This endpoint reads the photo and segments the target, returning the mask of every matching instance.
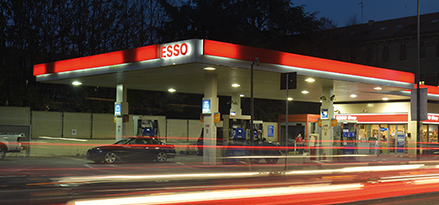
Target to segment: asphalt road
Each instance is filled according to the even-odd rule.
[[[354,202],[350,203],[346,203],[343,205],[369,205],[373,204],[378,205],[414,205],[412,204],[421,205],[432,205],[439,204],[439,193],[429,193],[425,194],[421,194],[411,195],[400,197],[394,197],[381,199],[362,201]]]
[[[113,164],[97,163],[87,160],[85,156],[73,157],[5,157],[0,163],[0,204],[63,204],[72,199],[102,196],[110,195],[116,193],[130,193],[134,190],[141,191],[147,193],[152,192],[156,192],[164,187],[171,189],[175,189],[169,187],[202,186],[209,184],[224,184],[232,182],[226,179],[212,180],[206,180],[202,179],[198,180],[164,180],[142,181],[119,181],[116,183],[99,181],[94,183],[75,182],[67,183],[60,183],[59,181],[80,177],[123,176],[166,175],[174,174],[213,173],[222,173],[244,171],[275,171],[284,169],[284,162],[273,165],[269,165],[262,161],[258,166],[250,166],[249,164],[241,163],[224,166],[207,166],[202,163],[203,157],[195,155],[179,155],[175,158],[170,158],[167,162],[163,163],[142,160],[138,161],[121,162],[117,162]]]
[[[376,166],[382,164],[386,164],[384,159],[376,158],[370,158],[366,160],[344,163],[330,163],[325,166],[308,163],[302,158],[289,159],[287,168],[283,159],[276,164],[268,164],[263,161],[256,165],[249,164],[245,161],[235,164],[212,166],[202,165],[203,156],[189,155],[179,155],[174,159],[169,159],[164,163],[149,161],[119,162],[114,164],[101,164],[86,160],[84,156],[76,157],[7,157],[0,162],[0,204],[64,204],[68,201],[87,198],[141,195],[151,195],[180,192],[231,189],[251,189],[263,187],[288,186],[305,186],[328,183],[334,184],[355,183],[367,183],[378,178],[382,173],[368,173],[366,178],[364,174],[356,175],[352,174],[334,175],[315,175],[311,176],[303,175],[285,177],[279,173],[287,170],[332,169],[343,166]],[[351,202],[347,204],[434,204],[439,196],[431,194],[418,194],[413,195],[365,201]],[[204,178],[202,174],[235,173],[240,172],[255,172],[265,176],[245,177],[228,176],[216,178]],[[277,201],[270,198],[265,201],[259,201],[267,204],[301,204],[296,201]],[[387,159],[390,164],[401,164],[408,163],[409,159]],[[169,179],[169,175],[193,174],[192,178],[179,178]],[[311,193],[307,198],[312,198],[302,204],[311,204],[319,202]],[[387,172],[388,175],[411,174],[408,172]],[[234,200],[226,203],[242,204],[244,202]],[[115,177],[115,181],[105,179],[109,177]],[[149,176],[154,176],[154,179],[144,179]],[[221,204],[225,203],[220,201],[212,204]],[[156,177],[164,174],[165,178]],[[119,179],[127,176],[135,179],[125,178]],[[203,201],[197,204],[205,204]]]

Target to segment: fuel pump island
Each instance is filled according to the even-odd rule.
[[[262,121],[254,121],[253,126],[253,134],[250,133],[250,127],[251,125],[250,120],[250,116],[237,116],[225,115],[223,123],[223,133],[225,138],[229,140],[227,144],[227,148],[224,153],[229,163],[234,163],[241,159],[249,159],[253,164],[258,163],[261,159],[265,159],[268,164],[274,164],[278,162],[279,158],[282,153],[278,143],[274,143],[265,139],[262,135],[263,131]]]

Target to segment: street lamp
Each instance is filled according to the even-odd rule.
[[[253,87],[253,69],[255,62],[258,67],[260,62],[258,57],[254,59],[256,60],[255,61],[251,61],[250,66],[251,64],[251,112],[250,129],[250,138],[252,143],[253,141],[253,135],[254,130],[253,129],[254,111],[254,104]]]

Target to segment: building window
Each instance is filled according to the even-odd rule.
[[[405,43],[402,43],[400,46],[399,60],[400,59],[402,61],[407,60],[407,47]]]
[[[425,59],[426,52],[425,49],[425,45],[423,41],[421,41],[420,44],[420,52],[419,56],[420,54],[420,59]]]
[[[387,45],[386,44],[383,48],[383,54],[382,59],[383,57],[383,62],[389,62],[390,60],[390,55],[389,46]]]
[[[373,51],[372,47],[368,47],[366,53],[366,62],[368,63],[372,63],[373,57]]]
[[[437,41],[436,50],[436,57],[439,57],[439,40]]]

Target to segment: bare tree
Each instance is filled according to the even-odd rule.
[[[352,14],[354,15],[351,15],[345,25],[348,26],[356,25],[360,23],[359,22],[358,18],[356,14]]]

